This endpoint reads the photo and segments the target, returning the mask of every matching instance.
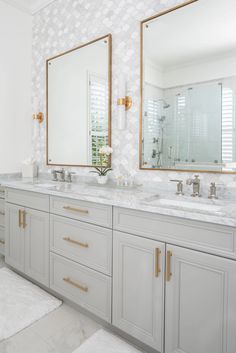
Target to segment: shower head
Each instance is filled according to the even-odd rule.
[[[169,105],[164,99],[158,99],[159,102],[163,102],[163,108],[166,109],[170,107],[170,103]]]

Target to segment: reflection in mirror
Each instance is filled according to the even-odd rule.
[[[57,56],[47,61],[47,165],[85,166],[95,166],[100,164],[100,158],[99,151],[102,146],[106,145],[110,145],[111,141],[111,44],[111,36],[109,35]]]
[[[144,169],[160,169],[209,171],[224,172],[236,172],[236,112],[235,108],[236,92],[236,23],[235,19],[236,7],[236,0],[203,0],[190,2],[142,22],[142,78],[141,82],[142,90],[141,136],[140,147],[140,167]]]

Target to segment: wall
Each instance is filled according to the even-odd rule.
[[[32,23],[31,16],[1,1],[0,2],[0,41],[1,45],[0,66],[0,104],[1,108],[0,115],[0,173],[8,173],[20,171],[21,162],[29,156],[31,149],[31,108],[30,104],[31,88],[31,56],[32,34]]]
[[[114,150],[112,166],[115,175],[126,172],[133,174],[137,173],[138,179],[158,181],[176,178],[186,178],[188,174],[182,173],[153,171],[142,171],[138,170],[139,162],[139,108],[140,70],[140,21],[157,13],[160,9],[173,6],[183,1],[171,0],[99,0],[58,0],[34,16],[33,27],[33,97],[39,97],[43,104],[45,111],[45,60],[50,57],[80,44],[109,33],[113,35],[113,108],[112,131],[112,143]],[[117,111],[116,106],[118,79],[122,72],[127,78],[128,93],[133,97],[133,106],[127,115],[128,124],[125,131],[117,131]],[[34,154],[39,162],[42,171],[46,171],[45,140],[45,123],[41,130],[39,141],[35,142]],[[229,182],[236,177],[224,176],[217,176],[213,174],[204,174],[207,185],[211,180]],[[78,169],[81,174],[88,173],[88,169]]]

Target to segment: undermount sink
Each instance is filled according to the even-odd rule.
[[[192,209],[203,211],[219,212],[221,209],[221,207],[216,205],[200,203],[196,202],[181,201],[183,200],[178,201],[176,200],[160,199],[159,202],[161,205],[168,206],[183,208],[188,209]]]
[[[195,199],[192,201],[185,200],[181,199],[181,197],[177,200],[165,199],[158,195],[155,195],[150,197],[143,200],[144,203],[151,206],[161,207],[182,209],[191,211],[198,210],[196,211],[209,212],[220,212],[221,210],[221,206],[210,203],[209,204],[207,199],[205,204],[203,201],[202,203],[199,199]]]
[[[49,183],[44,182],[40,182],[29,181],[25,182],[26,185],[30,185],[36,187],[48,189],[54,188],[58,185],[48,182]]]

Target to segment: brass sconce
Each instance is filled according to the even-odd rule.
[[[125,78],[121,76],[120,78],[119,85],[119,91],[118,93],[120,98],[117,99],[118,113],[118,129],[120,130],[124,130],[126,126],[126,112],[131,108],[132,104],[132,98],[126,94],[126,83]]]
[[[124,105],[125,107],[125,109],[126,111],[130,109],[132,105],[132,98],[128,96],[123,97],[125,98],[118,98],[117,103],[118,106]]]
[[[44,121],[44,114],[41,112],[38,113],[33,115],[33,120],[37,120],[40,124]]]

